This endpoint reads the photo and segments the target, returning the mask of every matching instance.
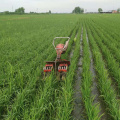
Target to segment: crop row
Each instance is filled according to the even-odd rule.
[[[59,109],[59,107],[57,106],[59,102],[61,102],[59,98],[61,94],[61,86],[59,82],[58,82],[56,78],[53,79],[54,73],[50,78],[46,78],[45,81],[45,82],[46,87],[45,85],[42,92],[43,93],[42,96],[37,95],[35,95],[40,97],[39,100],[37,96],[37,98],[32,106],[31,105],[30,117],[33,118],[35,117],[36,120],[36,118],[45,119],[52,119],[56,117],[57,120],[57,114],[59,113],[57,113]],[[71,42],[69,43],[73,43],[73,40],[75,36],[77,28],[73,33],[71,37]],[[52,85],[54,84],[54,88],[53,85],[52,87],[51,85],[47,91],[46,90],[48,87],[50,82],[47,82],[47,79],[52,82]],[[71,49],[72,44],[69,44],[69,46],[68,51],[70,47]],[[69,52],[67,52],[66,55],[67,57],[69,54]],[[45,100],[44,102],[43,100],[43,96]],[[40,107],[42,106],[45,108]],[[54,89],[53,90],[53,91],[50,90]],[[29,114],[26,115],[29,116]],[[25,114],[24,116],[26,116]],[[39,118],[38,116],[39,114]],[[37,109],[34,109],[35,108]],[[37,112],[38,111],[40,112]]]
[[[8,62],[8,64],[6,68],[4,68],[8,70],[7,71],[3,71],[7,76],[7,82],[5,81],[6,82],[1,81],[2,88],[1,89],[0,100],[1,98],[0,104],[1,108],[0,109],[1,110],[0,114],[1,114],[0,116],[4,115],[4,117],[12,116],[11,118],[16,116],[16,114],[21,115],[18,113],[21,113],[22,106],[26,105],[27,107],[30,102],[29,100],[32,98],[34,98],[34,94],[36,90],[36,86],[38,86],[42,83],[40,82],[38,82],[40,77],[43,77],[41,76],[43,65],[44,65],[44,61],[49,55],[49,59],[55,59],[55,51],[53,55],[52,52],[53,50],[52,44],[50,45],[49,46],[49,42],[44,40],[44,39],[43,37],[43,41],[41,41],[36,43],[42,44],[40,46],[41,47],[34,48],[39,44],[34,44],[34,46],[29,46],[29,48],[26,46],[25,45],[31,43],[29,42],[33,43],[33,41],[25,42],[27,43],[20,48],[20,49],[26,47],[26,48],[29,52],[34,49],[35,53],[33,56],[34,51],[33,53],[26,56],[27,59],[25,60],[25,58],[24,54],[22,59],[20,55],[20,58],[18,62],[17,60],[17,64],[11,64],[11,62]],[[63,33],[62,31],[61,35],[65,36],[67,33],[68,37],[72,32],[71,33],[70,30]],[[50,39],[49,37],[49,41],[53,38],[52,34],[56,35],[55,34],[55,33],[52,33]],[[40,53],[40,56],[39,53],[40,51],[44,51],[45,48],[45,53]],[[22,68],[20,67],[19,69],[19,62],[22,66]],[[5,55],[1,58],[5,59]],[[9,115],[5,116],[6,112]],[[9,54],[9,56],[14,56],[11,54]],[[28,62],[27,60],[30,58],[30,59]],[[43,45],[42,45],[43,42],[45,41]],[[30,64],[27,63],[30,61]],[[60,33],[56,33],[59,34],[58,37],[60,34]],[[21,61],[24,59],[25,61]],[[11,47],[13,44],[12,42]],[[15,54],[15,51],[11,51],[14,52]],[[4,80],[6,80],[2,78],[4,77],[1,78]],[[14,111],[14,114],[10,114],[13,113]],[[19,49],[17,50],[20,51]],[[4,75],[3,73],[2,75]],[[1,45],[2,47],[2,44]],[[6,49],[7,51],[7,48]],[[52,53],[52,56],[51,55]],[[40,84],[37,84],[38,83]],[[24,99],[25,98],[27,99]]]
[[[22,91],[18,94],[17,99],[16,98],[14,105],[13,103],[12,107],[10,111],[8,111],[8,115],[7,119],[21,118],[22,116],[26,117],[27,115],[26,111],[28,110],[29,106],[31,106],[31,110],[33,111],[29,111],[31,115],[30,117],[31,117],[35,116],[34,111],[36,114],[37,118],[38,117],[37,113],[38,114],[42,115],[40,116],[39,117],[44,116],[44,117],[46,116],[44,112],[45,111],[41,111],[42,108],[40,109],[39,107],[39,111],[40,111],[42,112],[40,113],[35,112],[37,110],[38,112],[38,108],[34,109],[36,107],[36,103],[38,103],[37,106],[42,105],[39,102],[43,101],[41,97],[45,96],[46,100],[47,98],[46,94],[43,93],[46,91],[47,87],[50,88],[48,83],[46,82],[44,83],[42,79],[43,79],[41,74],[40,76],[40,73],[42,73],[42,68],[44,64],[42,61],[41,68],[37,67],[37,72],[36,70],[34,75],[35,75],[31,81],[26,88],[22,89],[24,90]],[[44,53],[45,56],[47,55],[48,56],[47,59],[52,60],[54,60],[56,56],[55,52],[51,55],[49,51],[52,51],[53,48],[51,46],[46,53],[46,54]],[[53,76],[51,76],[51,80],[49,80],[53,82],[52,85],[54,86],[55,83],[53,79]],[[76,28],[71,36],[73,37],[76,32]],[[44,102],[47,107],[47,103],[45,101],[43,102],[42,103],[44,106]],[[48,97],[48,99],[53,97],[51,93],[51,97]],[[52,92],[51,90],[52,89],[48,90],[48,92]],[[43,55],[42,59],[46,58],[45,57]],[[56,88],[50,87],[54,89]],[[40,97],[38,100],[38,96]],[[33,102],[31,101],[32,99],[33,101]],[[37,90],[36,88],[37,85]],[[42,87],[43,89],[40,88]],[[47,81],[46,79],[45,81]],[[35,94],[36,92],[36,96]],[[22,111],[21,109],[22,107]],[[24,112],[25,110],[25,114]],[[13,114],[14,112],[14,116]],[[29,102],[30,101],[32,102]]]
[[[109,35],[113,37],[113,40],[115,38],[119,39],[120,36],[118,30],[119,32],[119,26],[120,28],[118,20],[120,18],[118,18],[113,15],[112,17],[110,16],[106,19],[102,16],[103,19],[98,19],[100,18],[94,19],[91,20],[96,24],[101,26],[102,28],[102,30],[103,28],[105,33],[106,31],[110,34]]]
[[[114,118],[115,120],[120,118],[119,109],[119,105],[117,100],[116,99],[116,95],[114,91],[111,86],[111,81],[108,76],[109,75],[107,69],[105,68],[105,64],[102,58],[102,56],[98,47],[96,43],[97,41],[98,43],[99,39],[95,39],[93,35],[92,34],[96,35],[95,31],[93,34],[92,31],[92,25],[91,27],[89,22],[87,25],[87,30],[90,41],[91,49],[92,47],[92,52],[94,57],[95,67],[97,72],[98,85],[100,90],[101,96],[106,104],[107,109],[109,112],[113,120]],[[89,28],[88,26],[89,24]],[[101,45],[100,47],[102,47]]]
[[[120,89],[120,83],[119,78],[120,80],[120,75],[119,70],[120,72],[119,63],[116,61],[119,61],[119,54],[120,56],[119,52],[119,48],[118,51],[114,45],[112,46],[111,42],[106,38],[104,37],[105,36],[101,37],[97,34],[99,33],[97,32],[102,33],[96,28],[97,33],[95,34],[94,35],[95,39],[99,39],[98,40],[97,42],[100,47],[101,50],[103,54],[104,59],[106,60],[106,64],[108,67],[110,74],[112,77],[117,83],[118,88]],[[91,29],[91,31],[93,31],[95,33],[94,29]],[[117,53],[114,53],[115,52]]]
[[[60,89],[62,90],[61,93],[59,97],[59,102],[57,108],[58,106],[58,112],[56,118],[57,120],[61,119],[62,120],[68,120],[72,118],[71,114],[73,110],[74,106],[73,101],[73,96],[74,92],[73,87],[76,73],[77,65],[76,63],[78,62],[80,55],[79,50],[80,52],[80,39],[82,27],[80,23],[80,25],[78,24],[79,29],[77,33],[77,37],[75,41],[74,40],[75,44],[75,47],[72,58],[71,59],[71,64],[65,80],[64,83],[61,83],[62,88]],[[72,45],[71,46],[72,48]]]
[[[87,119],[92,120],[99,120],[101,116],[99,116],[99,111],[100,113],[98,102],[97,104],[93,104],[94,96],[91,96],[91,89],[92,81],[93,77],[91,72],[90,69],[91,58],[90,57],[89,45],[87,41],[86,34],[85,25],[83,28],[83,64],[82,68],[83,66],[82,81],[82,89],[81,87],[82,96],[85,108],[86,113],[87,115]]]
[[[33,81],[34,76],[32,76],[36,71],[37,73],[40,72],[39,68],[40,70],[39,66],[35,66],[38,65],[40,65],[36,62],[38,61],[34,62],[35,61],[31,62],[32,66],[30,66],[33,70],[34,68],[34,72],[30,75],[29,75],[27,79],[30,81],[25,81],[25,82],[23,81],[27,78],[23,77],[23,75],[19,69],[18,74],[14,79],[14,74],[12,65],[10,65],[10,70],[11,68],[10,72],[11,71],[8,75],[9,83],[8,83],[9,85],[10,86],[5,88],[4,86],[1,96],[1,107],[3,103],[5,107],[5,104],[8,104],[8,102],[11,98],[13,101],[13,96],[12,98],[10,97],[14,94],[17,94],[19,96],[20,93],[26,91],[26,87],[28,90],[28,88],[32,88],[32,86],[36,83],[37,77],[36,75],[36,80],[34,80]],[[47,52],[47,53],[40,56],[44,59],[45,59],[46,55],[50,55],[49,54],[47,54],[51,52]],[[51,51],[51,46],[50,48],[46,51]],[[39,60],[41,59],[39,56]],[[23,86],[24,84],[25,86],[25,87]],[[42,65],[41,68],[42,70]],[[2,110],[3,112],[3,109]]]
[[[57,15],[29,16],[28,19],[15,19],[20,16],[1,16],[1,21],[0,25],[1,29],[0,40],[0,57],[1,55],[0,64],[0,119],[10,120],[29,119],[34,120],[38,119],[43,120],[67,120],[74,119],[72,113],[75,109],[74,104],[76,98],[72,98],[77,91],[74,90],[74,85],[76,78],[76,71],[81,73],[81,71],[77,71],[78,65],[78,61],[82,58],[82,65],[80,65],[82,70],[82,76],[80,73],[82,79],[80,87],[80,92],[82,96],[83,104],[85,111],[85,118],[91,120],[100,120],[104,118],[104,114],[101,114],[100,103],[94,103],[95,97],[92,92],[92,89],[94,80],[93,74],[90,69],[91,65],[91,59],[90,55],[92,50],[94,66],[96,73],[96,79],[98,88],[100,92],[100,99],[103,104],[108,117],[105,119],[109,119],[120,120],[120,113],[118,97],[119,95],[116,88],[120,88],[120,81],[119,83],[120,76],[119,69],[120,63],[120,59],[119,26],[118,15],[103,15],[99,14],[97,15]],[[71,64],[69,68],[68,72],[64,81],[58,81],[58,77],[54,72],[54,71],[43,79],[43,66],[45,65],[45,61],[51,61],[55,60],[56,56],[56,52],[52,44],[52,39],[57,36],[67,36],[71,37],[68,48],[65,54],[62,55],[62,58],[67,60],[71,59]],[[61,43],[65,43],[65,40],[59,38],[58,42],[56,39],[56,44]],[[82,44],[80,44],[80,36],[82,40]],[[81,46],[83,54],[81,57]],[[87,41],[86,35],[88,35],[88,39]],[[3,19],[7,19],[4,22]],[[83,105],[79,105],[80,107]],[[117,22],[118,24],[114,23]]]

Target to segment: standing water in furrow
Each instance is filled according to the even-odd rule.
[[[91,62],[90,63],[90,69],[92,76],[92,88],[91,92],[94,97],[93,104],[98,104],[99,102],[99,107],[100,111],[99,115],[100,117],[103,113],[103,117],[102,115],[101,120],[106,120],[107,118],[106,114],[105,111],[106,113],[104,105],[101,100],[100,97],[100,93],[98,89],[98,82],[96,80],[96,72],[94,68],[94,63],[92,54],[91,49],[89,43],[89,41],[87,33],[86,34],[86,39],[89,46],[89,50]]]
[[[68,47],[69,47],[66,52],[67,53],[65,56],[65,54],[61,57],[65,58],[69,58],[71,62],[71,64],[69,68],[69,70],[66,76],[66,80],[65,78],[64,80],[60,82],[61,88],[58,92],[57,90],[58,94],[56,97],[58,97],[58,100],[56,106],[56,112],[55,119],[57,120],[61,119],[65,120],[69,120],[71,117],[71,113],[73,106],[71,103],[72,103],[72,93],[73,95],[72,83],[74,76],[75,72],[74,72],[76,68],[73,69],[74,64],[78,57],[78,53],[77,55],[76,53],[78,49],[78,45],[77,47],[78,42],[77,41],[78,41],[77,38],[78,40],[77,32],[80,31],[79,27],[77,27],[78,29],[77,28],[75,33],[74,31],[74,36],[71,37],[71,42]],[[76,37],[76,42],[74,44],[74,40]],[[74,74],[70,74],[70,73],[74,73]]]
[[[78,65],[77,73],[75,81],[74,90],[74,97],[73,95],[74,99],[74,108],[73,113],[73,117],[75,120],[79,119],[77,120],[81,119],[79,120],[84,120],[84,115],[83,117],[84,113],[84,107],[82,101],[82,96],[80,88],[81,82],[82,76],[81,78],[82,70],[82,61],[83,57],[82,59],[83,53],[83,49],[82,45],[83,37],[83,29],[82,27],[80,42],[80,52],[79,50],[80,57],[77,65]]]
[[[89,46],[87,42],[86,35],[85,25],[83,23],[83,62],[82,69],[83,67],[82,76],[82,81],[81,85],[82,99],[84,104],[86,117],[85,119],[94,120],[100,120],[99,112],[100,112],[99,108],[99,104],[93,104],[94,98],[95,97],[91,96],[92,84],[92,78],[93,80],[92,75],[90,69],[91,65],[91,61],[89,49]]]
[[[97,78],[100,92],[101,96],[101,99],[103,99],[103,103],[105,103],[105,107],[108,114],[106,115],[110,116],[106,118],[109,120],[119,120],[120,116],[119,118],[120,115],[119,110],[119,104],[117,100],[116,99],[116,95],[114,91],[111,86],[111,81],[109,79],[108,74],[109,76],[107,69],[105,69],[105,64],[102,58],[102,54],[101,54],[99,49],[95,41],[94,37],[93,37],[89,28],[87,24],[86,27],[87,25],[87,30],[88,36],[90,40],[90,45],[92,49],[91,49],[93,56],[94,61],[95,63],[95,67],[97,74]]]

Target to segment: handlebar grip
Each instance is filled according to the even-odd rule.
[[[55,46],[54,41],[57,39],[64,38],[62,39],[68,38],[67,42],[68,41],[69,43],[70,37],[55,37],[53,40],[53,45],[55,49]]]

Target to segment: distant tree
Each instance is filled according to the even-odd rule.
[[[15,13],[23,14],[25,11],[26,10],[22,7],[21,7],[17,9],[16,8]]]
[[[8,11],[3,12],[6,14],[7,14],[11,13]]]
[[[84,9],[81,9],[81,13],[84,13]]]
[[[51,10],[49,10],[49,14],[51,14]]]
[[[73,11],[71,12],[74,13],[79,14],[84,12],[84,9],[83,9],[79,7],[75,7]]]
[[[99,13],[103,11],[102,8],[98,8],[98,11]]]
[[[35,13],[30,11],[30,14],[34,14]]]
[[[118,8],[117,10],[118,14],[120,12],[120,8]]]

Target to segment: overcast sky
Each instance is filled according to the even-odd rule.
[[[20,7],[24,7],[25,8],[25,12],[31,12],[29,11],[36,12],[48,12],[50,10],[54,13],[68,13],[72,12],[73,9],[77,6],[78,6],[85,9],[88,12],[97,12],[98,10],[98,8],[102,8],[104,10],[102,11],[115,10],[118,8],[120,8],[120,0],[0,0],[0,12],[7,11],[16,11],[14,10]]]

